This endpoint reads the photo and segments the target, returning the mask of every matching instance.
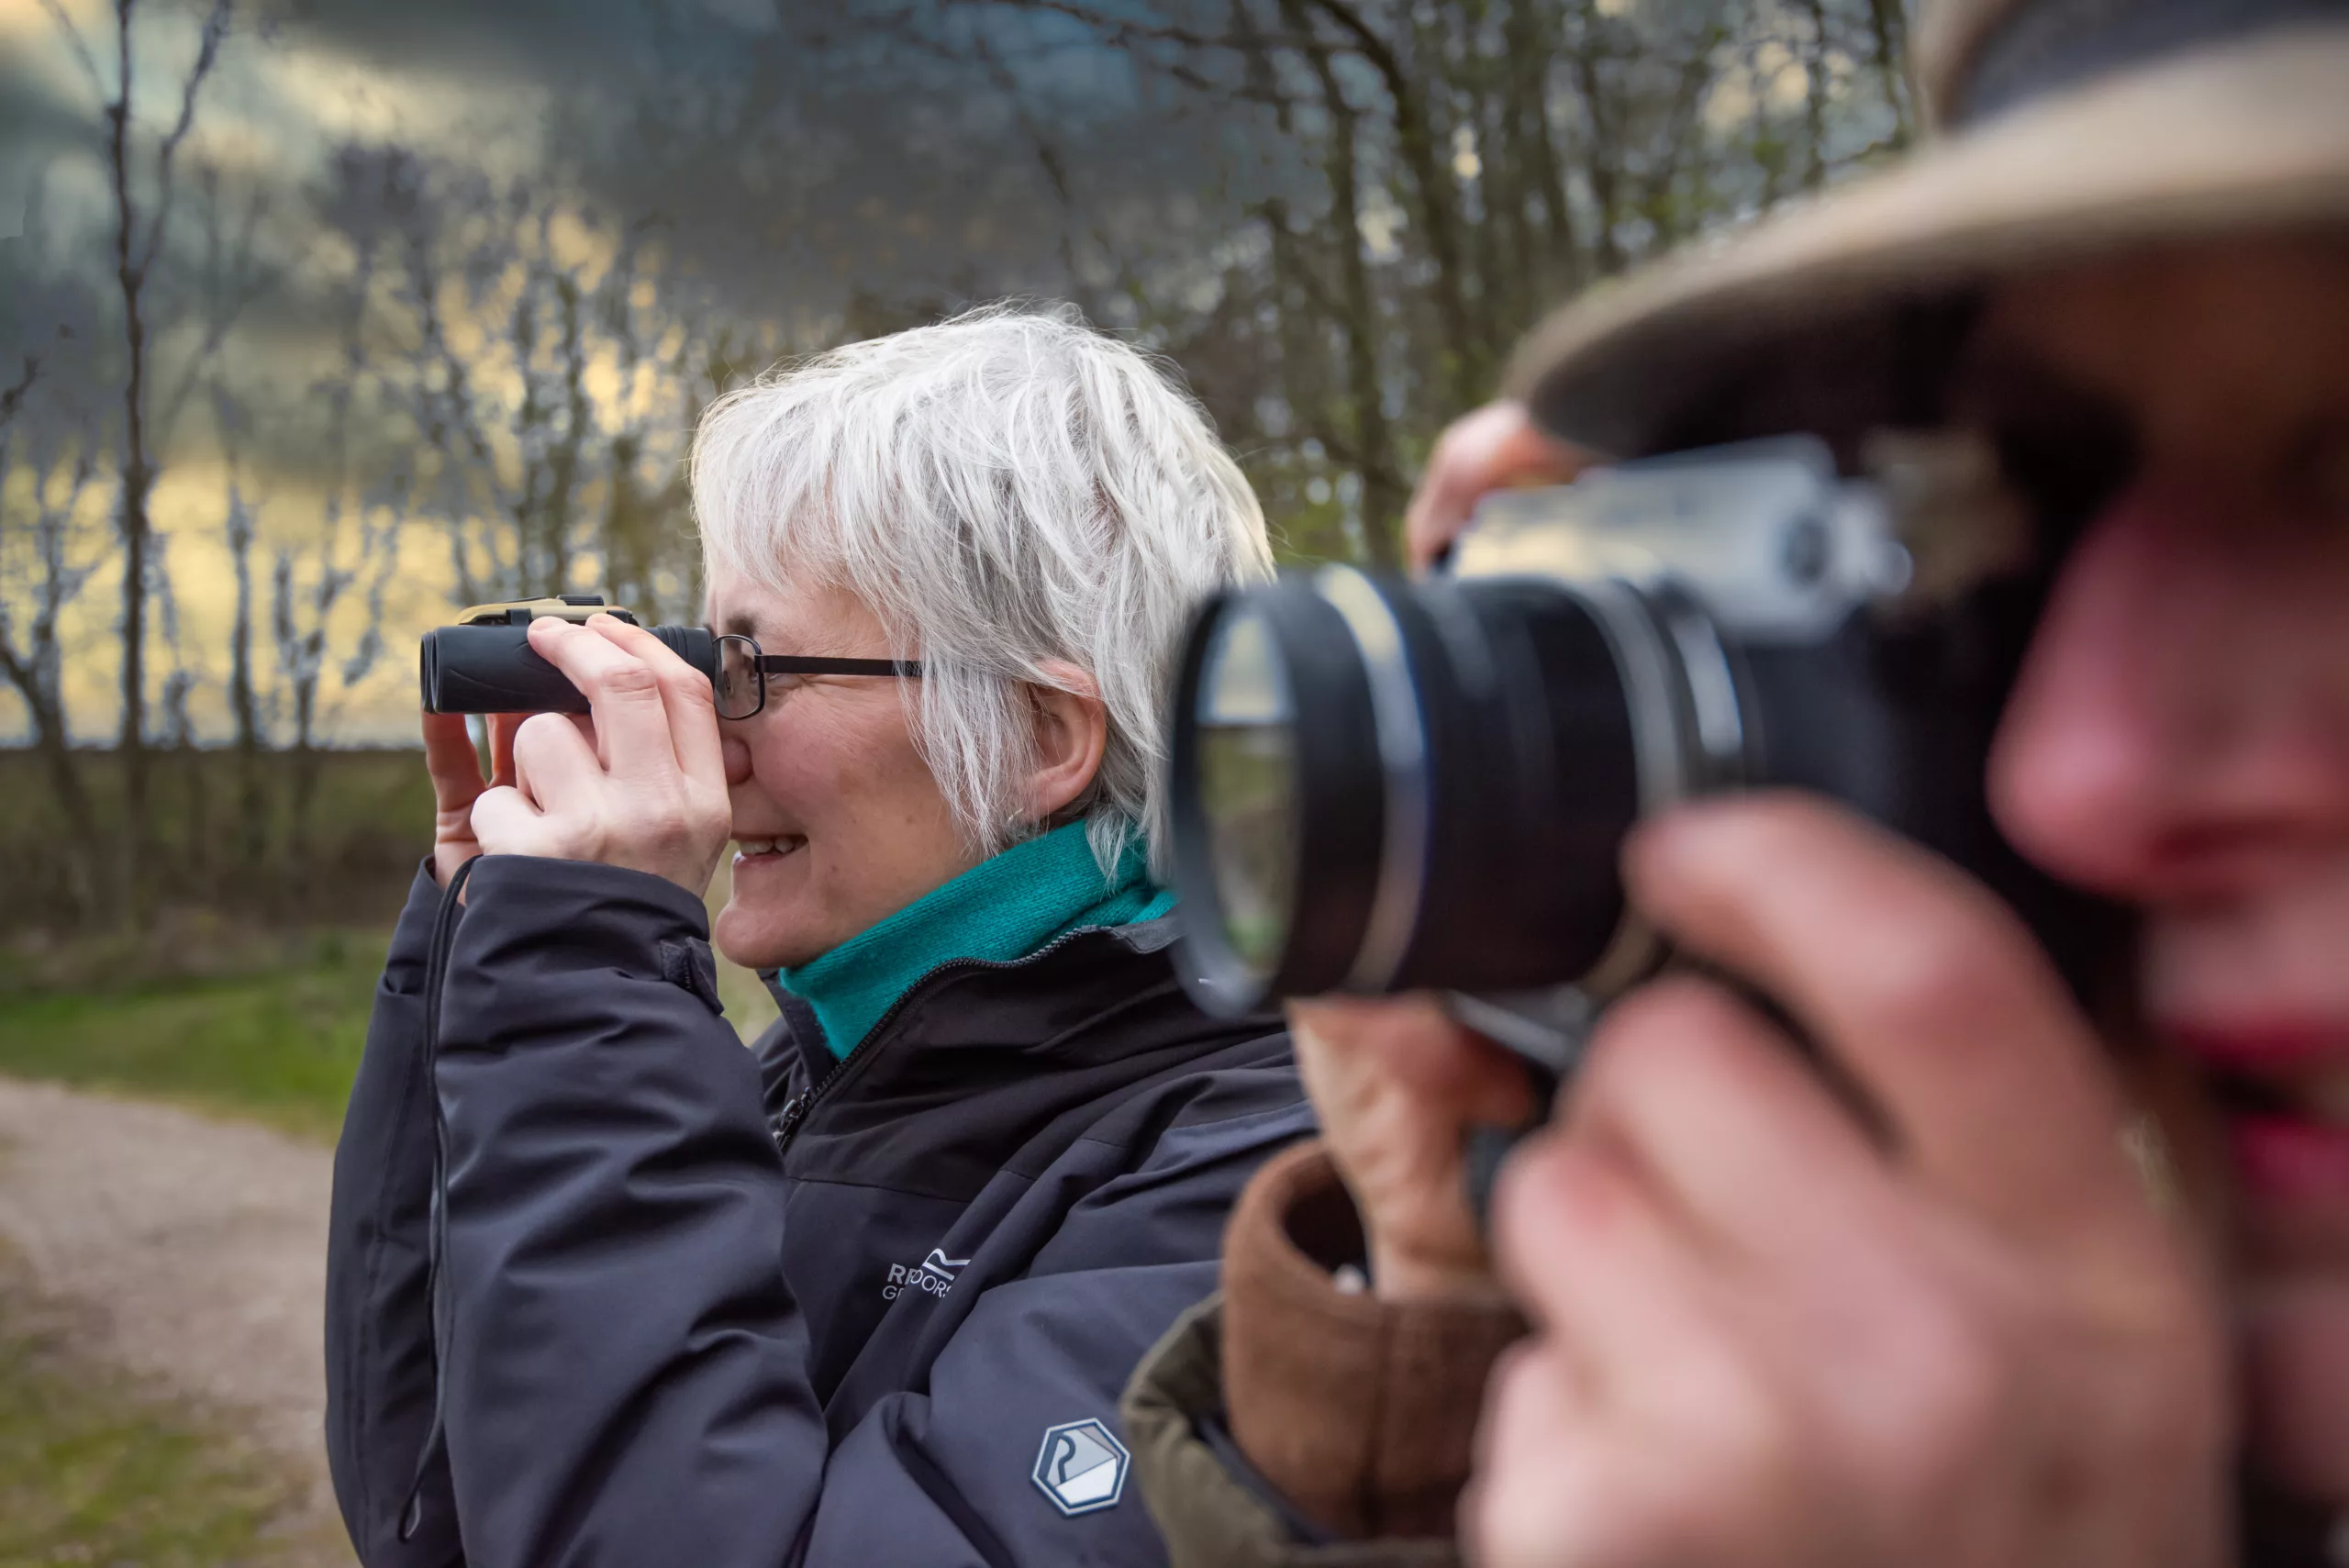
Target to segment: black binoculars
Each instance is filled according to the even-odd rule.
[[[588,699],[560,672],[528,646],[529,622],[545,616],[583,623],[596,614],[608,614],[630,624],[640,624],[629,609],[607,606],[598,595],[568,595],[472,606],[449,624],[428,633],[421,642],[419,673],[423,707],[432,713],[588,712]],[[717,639],[705,627],[657,626],[648,629],[690,665],[716,680],[718,673]]]

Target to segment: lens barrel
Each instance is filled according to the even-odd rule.
[[[423,706],[431,713],[589,712],[587,698],[559,671],[529,647],[527,625],[451,625],[432,630],[421,640],[419,673]],[[694,668],[716,679],[716,647],[711,632],[699,627],[659,626],[648,629]]]
[[[1241,1013],[1282,995],[1413,989],[1511,990],[1575,981],[1609,967],[1626,940],[1625,903],[1615,867],[1621,840],[1657,792],[1685,785],[1694,719],[1681,651],[1665,608],[1611,583],[1580,589],[1537,578],[1446,579],[1414,584],[1332,567],[1217,597],[1196,618],[1180,666],[1173,740],[1172,848],[1196,995],[1216,1011]]]

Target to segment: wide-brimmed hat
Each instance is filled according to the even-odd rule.
[[[1534,331],[1516,358],[1508,384],[1546,428],[1603,452],[1627,457],[1802,421],[1826,387],[1889,387],[1903,349],[1946,338],[1965,300],[2002,275],[2112,251],[2221,238],[2349,227],[2349,0],[1925,0],[1915,23],[1916,72],[1932,128],[1917,154],[1725,239],[1701,244],[1568,305]]]

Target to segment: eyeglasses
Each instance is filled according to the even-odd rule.
[[[718,674],[714,689],[718,717],[730,720],[748,719],[764,709],[770,683],[779,683],[782,690],[792,690],[801,677],[821,675],[919,677],[923,669],[918,661],[764,655],[753,639],[741,635],[717,636]]]

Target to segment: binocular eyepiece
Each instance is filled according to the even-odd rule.
[[[589,701],[562,673],[529,647],[528,631],[531,620],[548,616],[582,623],[596,614],[609,614],[630,624],[640,624],[629,609],[607,606],[599,595],[566,595],[562,596],[477,606],[465,610],[454,622],[428,633],[421,643],[419,673],[423,707],[432,713],[588,712]],[[691,666],[716,680],[718,673],[717,640],[706,628],[659,625],[648,629]]]

